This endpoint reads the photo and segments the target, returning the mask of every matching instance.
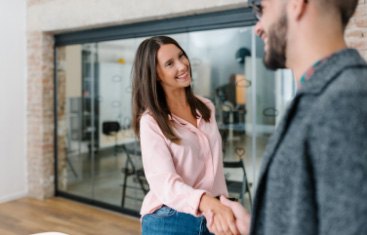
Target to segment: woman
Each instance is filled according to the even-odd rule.
[[[137,51],[133,68],[133,91],[132,95],[133,109],[133,126],[135,133],[140,138],[144,170],[151,190],[145,196],[141,210],[142,220],[142,233],[151,235],[160,234],[210,234],[206,227],[205,214],[210,215],[211,223],[215,231],[221,231],[225,234],[239,234],[233,222],[235,219],[231,210],[214,197],[228,194],[223,173],[221,138],[216,124],[213,104],[207,99],[193,95],[191,87],[191,69],[189,60],[185,52],[174,39],[164,36],[158,36],[147,39],[141,43]]]

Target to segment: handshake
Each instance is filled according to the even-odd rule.
[[[250,215],[243,206],[239,203],[227,198],[223,196],[220,196],[219,201],[215,200],[221,205],[216,205],[213,201],[210,207],[206,210],[202,210],[205,217],[207,221],[207,227],[211,233],[218,235],[239,235],[237,234],[245,235],[249,235],[250,221]],[[205,197],[206,195],[202,196]]]

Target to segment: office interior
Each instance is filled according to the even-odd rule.
[[[144,176],[138,139],[134,136],[131,126],[131,70],[135,52],[140,42],[150,36],[146,36],[77,44],[56,46],[57,111],[57,170],[57,194],[96,204],[132,215],[138,216],[142,200],[149,187]],[[216,118],[223,142],[223,158],[230,196],[238,198],[245,207],[251,210],[251,201],[266,142],[274,130],[287,104],[295,93],[295,86],[290,72],[286,70],[274,72],[266,69],[262,63],[263,49],[262,41],[254,35],[254,26],[238,27],[237,26],[179,33],[165,34],[177,40],[189,56],[192,69],[193,89],[196,94],[210,99],[215,105]],[[236,167],[228,167],[228,162],[242,162]]]
[[[0,234],[27,234],[60,228],[74,228],[77,233],[87,227],[71,221],[72,226],[64,226],[69,214],[60,215],[60,205],[56,207],[56,215],[62,219],[59,227],[48,227],[42,224],[32,229],[24,228],[40,222],[39,210],[31,211],[27,198],[37,198],[36,203],[46,205],[40,208],[49,219],[43,221],[57,221],[50,214],[52,205],[48,204],[49,199],[68,199],[89,204],[118,212],[120,216],[131,215],[138,217],[142,198],[148,189],[141,171],[139,148],[130,128],[130,72],[133,56],[139,42],[152,35],[161,34],[172,36],[183,46],[190,58],[193,70],[193,87],[196,93],[212,100],[215,105],[217,122],[223,138],[224,163],[242,161],[245,169],[247,184],[243,185],[243,168],[227,168],[225,174],[229,184],[231,180],[241,183],[230,187],[231,195],[239,197],[238,191],[244,190],[242,203],[250,210],[250,199],[247,187],[253,196],[264,146],[280,119],[295,92],[291,73],[287,70],[272,72],[265,69],[262,64],[263,43],[254,34],[254,19],[246,1],[236,0],[166,1],[162,4],[147,0],[137,2],[108,0],[100,1],[81,0],[71,1],[14,0],[0,2],[0,14],[4,20],[0,21],[2,32],[0,47],[1,56],[0,75],[3,82],[0,88],[0,128],[3,134],[0,138]],[[357,49],[367,59],[365,13],[366,1],[359,1],[359,6],[345,34],[348,45]],[[132,26],[139,23],[148,25],[143,36]],[[103,34],[109,27],[116,27],[112,37]],[[93,217],[79,214],[80,218],[88,218],[91,224],[98,220]],[[115,226],[105,226],[101,231],[92,234],[102,234]],[[196,18],[207,14],[211,17],[205,20]],[[69,39],[57,44],[57,37]],[[11,216],[18,216],[20,222],[16,224]],[[97,221],[110,220],[107,214]],[[188,21],[191,25],[180,26],[181,22]],[[165,22],[157,25],[150,27],[153,22]],[[123,219],[117,218],[117,223],[124,224]],[[61,207],[74,207],[67,203]],[[85,35],[82,40],[78,40],[79,35]],[[221,22],[222,17],[227,19],[226,23]],[[14,206],[4,210],[10,203]],[[226,13],[233,10],[235,14]],[[108,234],[125,234],[120,232]],[[198,26],[207,23],[206,27]],[[171,26],[169,31],[165,25]]]
[[[77,201],[138,217],[143,197],[149,189],[143,172],[139,144],[131,129],[131,68],[137,46],[145,39],[154,35],[164,34],[175,38],[187,53],[191,62],[194,92],[211,100],[215,106],[216,119],[222,138],[225,175],[231,197],[236,197],[250,211],[265,146],[296,91],[292,73],[288,70],[269,71],[263,65],[263,42],[254,33],[255,19],[247,3],[194,13],[178,14],[136,22],[68,30],[56,30],[49,32],[55,41],[52,45],[54,58],[49,57],[53,66],[49,79],[53,80],[54,88],[43,88],[44,95],[50,93],[53,99],[54,109],[43,111],[44,107],[38,103],[40,112],[51,113],[51,125],[36,126],[30,121],[25,125],[27,119],[32,120],[31,110],[26,110],[27,105],[31,107],[26,92],[15,92],[28,90],[29,95],[34,95],[26,85],[26,77],[32,78],[36,74],[24,72],[27,64],[25,51],[18,53],[22,46],[10,47],[14,56],[10,61],[20,61],[23,69],[10,66],[0,71],[12,70],[8,77],[22,77],[18,80],[7,79],[1,93],[3,98],[0,103],[3,108],[11,105],[3,105],[11,100],[17,104],[5,110],[11,110],[18,115],[9,116],[12,112],[2,114],[0,124],[7,125],[9,135],[0,139],[0,159],[12,158],[13,162],[8,161],[0,166],[1,172],[0,203],[32,195],[32,181],[47,183],[54,189],[52,195]],[[36,164],[30,159],[19,161],[29,156],[33,146],[24,147],[31,138],[30,133],[35,133],[39,130],[52,132],[54,138],[49,139],[52,155],[48,156],[55,170],[50,177],[39,168],[39,178],[34,177],[35,173],[29,165]],[[26,45],[25,35],[22,42],[16,37],[7,39],[6,45]],[[15,29],[26,31],[26,23],[16,25]],[[27,10],[23,9],[14,19],[21,19],[20,13],[25,15]],[[41,193],[36,198],[48,198]],[[14,5],[13,10],[18,8]]]
[[[244,190],[242,204],[251,209],[249,192],[253,195],[266,142],[281,118],[285,108],[295,94],[295,87],[290,70],[281,70],[274,72],[266,70],[262,64],[263,44],[254,34],[255,19],[246,1],[239,0],[163,1],[163,5],[150,0],[132,1],[116,1],[112,0],[96,1],[85,0],[71,1],[14,0],[0,2],[0,14],[4,20],[0,21],[2,32],[0,47],[1,56],[0,75],[3,82],[0,88],[0,128],[3,134],[0,138],[0,205],[5,206],[14,201],[17,212],[29,209],[20,199],[29,198],[41,199],[40,204],[50,197],[65,198],[138,217],[142,198],[148,189],[141,170],[141,160],[137,141],[131,130],[130,117],[130,71],[135,49],[143,39],[156,34],[164,34],[174,37],[189,54],[193,70],[193,87],[195,92],[210,99],[215,104],[217,121],[223,140],[224,165],[230,162],[243,162],[248,184],[242,184],[244,175],[242,168],[227,168],[224,173],[229,184],[233,181],[241,182],[230,187],[231,196],[240,197],[238,191]],[[345,37],[349,46],[357,49],[367,59],[365,12],[367,1],[359,1],[357,11],[347,28]],[[29,212],[31,219],[26,219],[14,227],[14,220],[4,217],[0,208],[1,225],[0,229],[10,230],[19,229],[17,234],[30,234],[23,226],[36,223],[39,219],[37,212]],[[136,23],[147,24],[143,34],[133,27]],[[110,36],[104,35],[105,28],[116,27],[113,32],[107,30]],[[63,43],[57,43],[57,38],[67,38]],[[14,215],[14,208],[10,208],[8,215]],[[179,22],[192,22],[188,27]],[[209,13],[209,18],[199,18]],[[152,26],[153,22],[164,22]],[[43,208],[47,213],[52,210]],[[74,230],[81,230],[80,226]]]

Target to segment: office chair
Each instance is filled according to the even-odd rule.
[[[115,142],[114,151],[115,157],[117,154],[117,141],[118,133],[121,129],[120,123],[116,121],[106,121],[102,123],[102,133],[108,136],[112,136],[115,138]]]
[[[146,195],[149,190],[149,189],[147,181],[145,177],[144,171],[142,166],[139,167],[134,163],[137,157],[140,162],[141,160],[141,152],[140,145],[137,141],[132,143],[124,144],[121,147],[122,151],[126,154],[126,160],[125,165],[122,169],[123,176],[122,191],[121,206],[124,207],[126,198],[131,198],[136,200],[138,198],[134,197],[131,197],[126,195],[126,189],[129,188],[139,189],[140,190]],[[138,184],[138,187],[128,186],[127,184],[127,180],[129,176],[134,176]]]
[[[239,198],[242,205],[244,205],[244,193],[248,193],[250,205],[252,205],[252,199],[246,172],[242,159],[235,161],[225,161],[223,162],[224,168],[225,169],[231,168],[232,169],[236,168],[241,170],[243,174],[242,181],[237,181],[229,179],[228,180],[226,176],[226,182],[229,193],[234,193],[239,194]]]

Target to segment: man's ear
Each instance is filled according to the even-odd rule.
[[[290,10],[290,14],[294,19],[298,21],[299,20],[303,17],[307,9],[309,0],[290,0],[289,6]]]

